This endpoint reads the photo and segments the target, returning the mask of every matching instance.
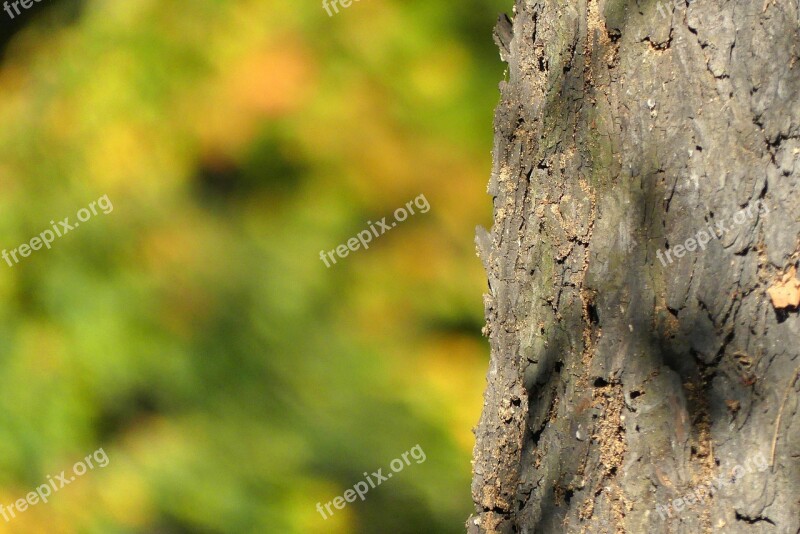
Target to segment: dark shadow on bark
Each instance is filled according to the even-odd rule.
[[[536,503],[542,513],[534,532],[548,533],[565,531],[563,522],[576,503],[584,503],[595,498],[595,488],[590,485],[576,487],[575,481],[584,477],[593,479],[592,473],[581,473],[584,459],[597,444],[592,438],[593,427],[604,414],[592,406],[574,406],[567,414],[568,421],[559,423],[558,429],[569,429],[566,433],[551,427],[554,403],[579,400],[569,396],[568,387],[575,385],[575,378],[566,376],[565,356],[572,350],[566,335],[558,330],[548,339],[547,349],[540,357],[536,370],[524,376],[529,398],[529,417],[522,461],[523,465],[519,494],[519,509],[514,524],[525,515],[530,515],[526,524],[538,511],[526,508],[533,490],[539,488],[539,499]],[[633,332],[625,339],[620,340],[619,346],[629,349],[619,357],[626,360],[636,359],[635,366],[649,368],[659,373],[674,373],[677,379],[672,382],[679,388],[672,392],[681,401],[677,406],[685,406],[690,433],[684,437],[684,452],[692,457],[692,465],[699,469],[709,451],[700,445],[710,440],[710,426],[719,421],[729,422],[731,415],[724,407],[726,402],[709,385],[718,374],[731,374],[731,369],[717,365],[727,346],[725,342],[714,362],[707,364],[700,359],[693,345],[707,343],[709,335],[717,340],[722,333],[708,330],[692,315],[674,319],[679,327],[674,333],[645,307],[652,302],[651,293],[642,287],[641,277],[631,272],[626,279],[624,299],[632,304],[627,318],[633,326]],[[617,383],[623,389],[628,409],[635,411],[642,401],[653,399],[648,384],[626,384],[624,368],[621,374],[588,374],[589,388],[600,388]],[[531,467],[543,459],[537,457],[537,449],[545,439],[555,443],[548,451],[559,450],[558,467],[554,477]],[[618,305],[623,298],[621,293],[605,295],[609,307]],[[595,329],[603,330],[605,311],[601,308],[597,312]],[[564,324],[583,321],[583,317],[563,317]],[[689,483],[689,479],[680,481],[678,492]],[[654,501],[643,506],[654,508],[658,501]],[[712,279],[703,282],[713,286],[717,282]]]

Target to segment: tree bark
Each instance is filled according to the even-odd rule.
[[[800,3],[796,0],[700,0],[659,3],[648,0],[517,0],[513,21],[501,16],[494,36],[508,69],[495,119],[494,162],[488,189],[494,203],[494,225],[490,233],[478,228],[477,245],[488,275],[488,293],[484,297],[491,356],[483,413],[475,433],[473,497],[477,513],[467,521],[468,532],[800,533],[800,378],[800,321],[795,300],[800,298],[794,269],[800,258]]]

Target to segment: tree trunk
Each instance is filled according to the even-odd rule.
[[[488,190],[494,201],[494,225],[490,234],[479,228],[477,244],[489,278],[485,305],[491,356],[483,414],[475,433],[473,496],[477,513],[466,522],[469,532],[800,533],[800,404],[800,319],[796,310],[800,292],[794,269],[800,258],[800,5],[797,0],[702,0],[670,2],[603,0],[518,0],[513,21],[501,16],[495,36],[508,69],[495,119],[494,163]]]

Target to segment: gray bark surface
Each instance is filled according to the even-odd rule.
[[[767,290],[795,291],[800,242],[800,7],[798,0],[698,0],[660,5],[652,1],[517,0],[513,20],[501,16],[494,36],[508,68],[495,118],[494,162],[488,189],[494,203],[494,225],[489,233],[479,228],[476,240],[490,286],[484,298],[491,357],[483,412],[475,433],[473,496],[477,512],[467,522],[468,532],[800,533],[800,320],[796,307],[774,302]],[[699,249],[700,231],[717,234]]]

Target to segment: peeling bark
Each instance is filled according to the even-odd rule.
[[[800,318],[796,307],[777,308],[767,290],[788,287],[800,259],[800,4],[797,0],[695,0],[688,2],[581,0],[568,4],[554,0],[517,0],[513,20],[501,16],[494,36],[508,69],[495,119],[494,163],[488,188],[495,208],[493,230],[478,229],[477,247],[487,272],[489,290],[484,298],[491,357],[483,412],[475,433],[473,497],[477,513],[467,521],[468,532],[800,533],[800,345]]]

